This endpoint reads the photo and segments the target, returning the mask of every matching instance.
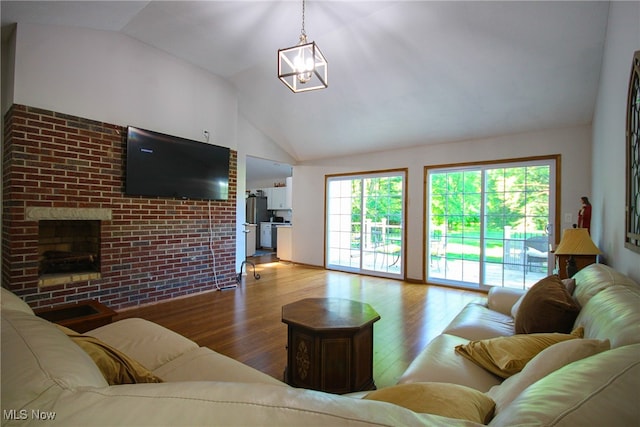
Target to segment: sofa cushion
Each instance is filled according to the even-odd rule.
[[[487,299],[487,307],[492,310],[507,315],[511,315],[513,304],[527,292],[523,289],[507,288],[496,286],[494,286],[489,289]]]
[[[529,362],[525,366],[522,371],[506,379],[502,384],[492,387],[486,394],[496,402],[496,413],[498,413],[509,404],[527,387],[552,372],[575,361],[597,354],[610,348],[609,341],[582,339],[561,342],[544,349]]]
[[[423,426],[437,427],[470,426],[468,421],[449,419],[434,415],[416,413],[405,408],[384,402],[352,398],[316,391],[277,386],[234,383],[220,383],[205,381],[167,382],[156,384],[138,384],[114,386],[101,390],[87,389],[68,394],[47,404],[47,410],[56,412],[55,425],[64,426],[187,426],[191,427],[232,426],[275,426],[279,427],[320,426],[370,427]],[[35,402],[31,407],[42,408],[42,402]]]
[[[452,383],[467,386],[483,392],[487,391],[493,386],[499,384],[502,380],[488,371],[455,352],[455,346],[470,342],[463,338],[446,334],[442,334],[433,339],[410,364],[398,381],[398,384],[420,382],[437,382]]]
[[[582,309],[574,324],[583,326],[585,331],[585,337],[597,339],[609,339],[613,348],[630,344],[640,343],[640,287],[614,286],[601,291],[591,298]]]
[[[183,336],[157,324],[140,318],[129,318],[112,323],[84,333],[99,339],[136,360],[151,371],[189,351],[195,350],[199,347],[196,343]]]
[[[514,334],[514,321],[510,316],[490,309],[486,305],[475,303],[469,303],[456,316],[443,331],[443,333],[457,336],[471,340],[478,340]]]
[[[576,287],[573,295],[580,305],[584,307],[592,297],[604,289],[614,286],[619,286],[637,288],[638,284],[630,278],[606,265],[602,264],[592,264],[577,272],[573,277],[576,281]]]
[[[463,345],[459,345],[454,348],[457,353],[470,360],[492,373],[502,378],[507,378],[521,371],[528,362],[544,349],[557,343],[581,337],[582,330],[580,329],[571,334],[548,333],[530,334],[522,334],[506,337],[499,337],[485,340],[473,341]]]
[[[114,348],[94,337],[83,335],[63,326],[57,325],[70,339],[87,353],[98,367],[107,381],[110,385],[144,383],[156,383],[163,381],[135,360]]]
[[[38,408],[31,403],[37,399],[46,396],[52,397],[66,389],[71,390],[89,387],[107,387],[108,385],[101,373],[90,357],[53,324],[32,314],[21,311],[3,309],[0,334],[2,346],[2,409]]]
[[[364,399],[383,401],[392,403],[410,409],[415,412],[439,415],[451,418],[468,420],[483,424],[488,423],[493,416],[495,403],[487,395],[474,389],[459,385],[446,383],[412,383],[393,386],[374,391],[366,395]]]
[[[557,275],[551,275],[539,281],[524,295],[516,314],[515,321],[515,333],[518,334],[554,332],[569,333],[572,329],[576,318],[580,310],[579,306],[573,299],[560,279]]]
[[[587,426],[607,426],[611,425],[626,426],[637,425],[640,415],[640,407],[637,403],[637,396],[640,389],[640,343],[606,351],[570,364],[551,373],[528,387],[502,411],[498,412],[489,425],[494,426],[513,426],[515,420],[520,425],[541,425],[562,427]]]
[[[258,370],[205,347],[201,347],[183,354],[158,368],[153,372],[165,381],[209,381],[255,383],[263,383],[273,385],[287,386],[288,385]]]
[[[2,310],[14,310],[23,312],[29,314],[34,314],[33,311],[29,305],[16,295],[10,291],[4,288],[1,288],[0,298],[0,302]]]

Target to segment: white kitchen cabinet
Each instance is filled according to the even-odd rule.
[[[264,188],[263,191],[264,194],[267,198],[267,210],[271,210],[275,209],[273,203],[274,202],[273,195],[273,188]]]
[[[260,222],[260,246],[267,248],[272,248],[272,222]]]
[[[267,198],[267,210],[288,210],[292,209],[291,194],[291,188],[290,184],[291,180],[287,177],[287,187],[272,187],[262,188],[263,195]]]
[[[269,189],[267,197],[267,209],[273,210],[286,209],[290,208],[285,207],[286,199],[286,187],[274,187]]]

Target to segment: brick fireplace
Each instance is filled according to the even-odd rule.
[[[34,308],[94,298],[114,310],[215,289],[215,278],[221,287],[235,283],[235,252],[237,151],[231,150],[229,201],[182,200],[131,196],[124,195],[126,127],[15,104],[6,115],[3,168],[2,284],[24,298]],[[210,245],[210,235],[216,263],[214,268]]]

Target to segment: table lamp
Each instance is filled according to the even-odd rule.
[[[571,278],[578,270],[574,256],[587,255],[595,256],[596,255],[601,254],[601,252],[593,242],[590,237],[588,230],[585,228],[573,228],[569,229],[565,229],[561,240],[554,253],[557,255],[570,255],[566,263],[566,269],[567,277]]]

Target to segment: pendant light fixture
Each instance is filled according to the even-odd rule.
[[[327,62],[324,56],[317,46],[315,42],[308,42],[305,30],[305,1],[302,1],[302,26],[298,44],[295,46],[278,50],[278,78],[295,93],[309,91],[319,89],[323,89],[327,87]]]

